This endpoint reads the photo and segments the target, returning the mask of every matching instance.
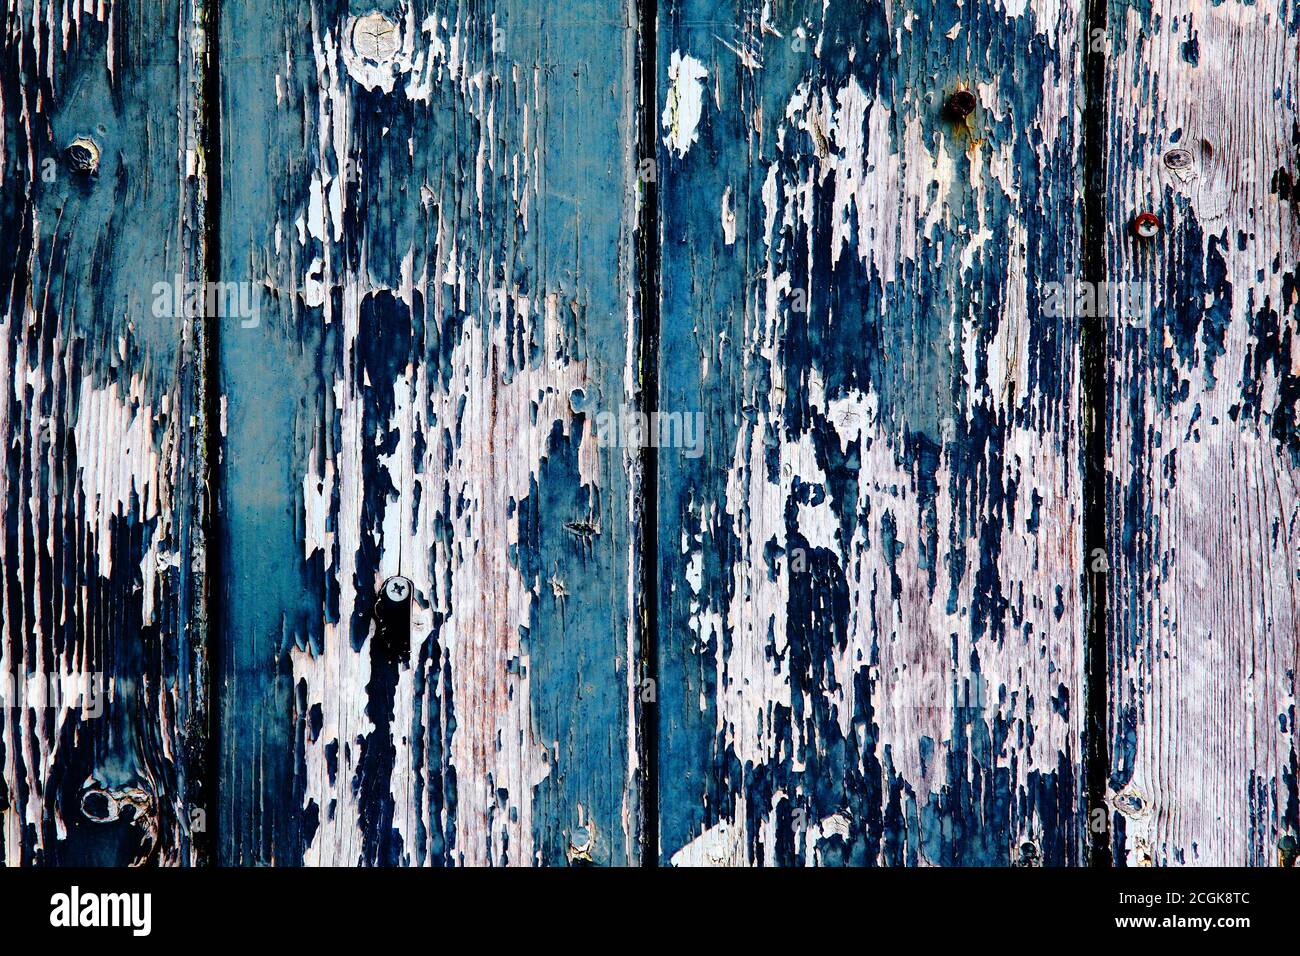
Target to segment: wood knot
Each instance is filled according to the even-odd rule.
[[[83,788],[80,801],[82,814],[88,819],[97,823],[110,823],[120,821],[134,825],[142,832],[141,844],[131,865],[139,866],[148,861],[158,843],[159,823],[156,802],[152,793],[135,786],[105,787],[91,780]]]
[[[1142,818],[1148,810],[1147,804],[1142,794],[1130,783],[1121,791],[1113,796],[1110,802],[1114,809],[1129,819],[1136,820]]]

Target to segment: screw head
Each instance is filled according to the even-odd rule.
[[[952,120],[959,120],[964,119],[973,113],[977,104],[975,94],[967,89],[959,89],[950,94],[946,99],[943,110],[945,116]]]
[[[1160,233],[1163,227],[1160,218],[1149,212],[1142,212],[1133,219],[1131,226],[1132,232],[1140,238],[1149,239]]]
[[[65,151],[68,162],[74,172],[85,175],[94,175],[97,171],[100,160],[100,150],[96,143],[88,137],[78,136],[68,146]]]
[[[392,603],[397,604],[404,603],[410,599],[413,589],[411,582],[403,576],[397,575],[389,578],[385,581],[381,589],[383,598]]]
[[[351,35],[353,49],[361,56],[378,63],[384,63],[393,58],[399,50],[401,38],[397,24],[381,13],[373,12],[356,20]]]

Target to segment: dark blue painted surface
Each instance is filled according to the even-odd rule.
[[[663,409],[701,410],[708,422],[706,454],[699,461],[661,455],[661,859],[727,862],[877,865],[1078,863],[1081,851],[1081,616],[1077,543],[1057,532],[1081,520],[1074,320],[1045,315],[1042,288],[1077,271],[1077,27],[1069,10],[1049,24],[990,5],[778,5],[662,3],[659,82],[668,86],[675,56],[692,56],[708,69],[696,144],[663,149]],[[947,96],[974,88],[981,103],[966,123],[944,117]],[[735,209],[735,243],[723,225],[725,193]],[[901,693],[909,720],[881,720]],[[1038,510],[1050,501],[1050,529]]]

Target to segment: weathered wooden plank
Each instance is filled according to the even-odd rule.
[[[264,289],[260,325],[223,336],[223,603],[221,860],[233,864],[543,864],[635,862],[640,840],[632,587],[637,553],[630,490],[636,450],[598,446],[595,417],[633,400],[635,17],[629,4],[604,0],[377,3],[378,9],[317,1],[294,5],[253,2],[223,5],[221,33],[223,100],[222,272]],[[382,582],[399,574],[414,586],[408,622],[377,620],[375,604]]]
[[[660,4],[659,64],[663,225],[661,413],[701,417],[703,446],[660,450],[661,859],[679,864],[1071,864],[1082,860],[1083,601],[1077,323],[1049,313],[1050,286],[1078,274],[1081,23],[1075,6],[1046,3],[665,2]],[[973,111],[964,119],[944,107],[956,91],[968,90]]]
[[[202,280],[202,164],[199,96],[203,42],[197,5],[112,0],[88,5],[11,0],[0,40],[0,231],[4,235],[0,261],[0,566],[0,855],[8,865],[186,863],[198,858],[194,831],[203,818],[202,757],[206,732],[201,509],[203,473],[202,322],[175,306],[174,284]]]
[[[1286,0],[1214,4],[1157,0],[1139,5],[1113,4],[1109,15],[1107,275],[1139,293],[1135,308],[1112,313],[1108,523],[1111,543],[1110,782],[1115,859],[1128,865],[1272,865],[1296,860],[1298,830],[1296,683],[1300,656],[1300,339],[1297,331],[1296,129],[1300,117],[1296,5]],[[1163,229],[1147,239],[1135,237],[1130,224],[1144,210],[1163,220]]]

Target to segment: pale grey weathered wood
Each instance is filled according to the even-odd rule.
[[[1112,5],[1108,101],[1108,275],[1116,281],[1147,284],[1150,312],[1115,316],[1112,326],[1109,529],[1111,538],[1110,787],[1116,861],[1130,865],[1272,865],[1295,862],[1300,815],[1297,791],[1297,677],[1300,667],[1300,333],[1297,327],[1297,215],[1295,130],[1300,114],[1296,8],[1289,0],[1202,5],[1178,0],[1157,0],[1148,6]],[[1161,217],[1165,229],[1150,240],[1135,239],[1129,222],[1143,210]]]

